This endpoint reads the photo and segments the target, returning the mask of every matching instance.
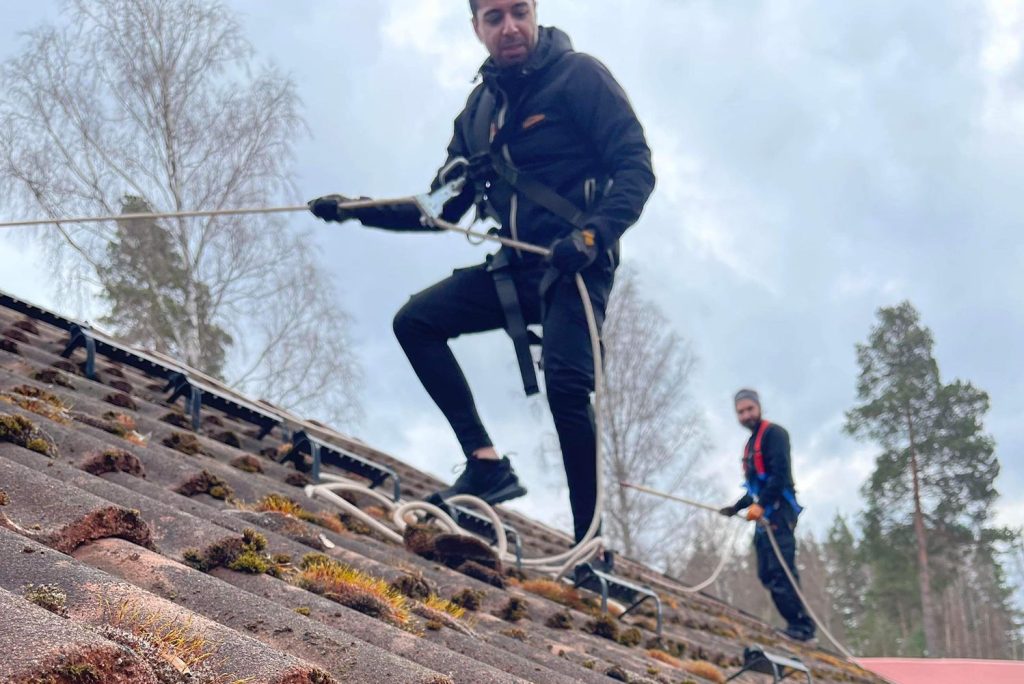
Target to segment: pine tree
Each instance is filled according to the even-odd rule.
[[[870,508],[880,512],[879,523],[903,522],[906,505],[910,505],[917,551],[919,593],[926,653],[938,656],[938,628],[931,586],[931,572],[923,507],[921,481],[924,443],[935,420],[937,399],[941,385],[937,365],[932,354],[933,340],[930,331],[920,326],[918,313],[906,302],[899,306],[879,310],[880,324],[872,331],[868,344],[856,346],[861,373],[858,383],[858,398],[864,403],[847,413],[846,430],[853,435],[869,437],[879,442],[883,448],[866,492]]]
[[[873,575],[867,597],[871,618],[865,626],[865,638],[876,644],[908,654],[941,655],[950,642],[939,600],[948,587],[966,579],[966,564],[984,536],[997,493],[993,484],[1000,470],[992,439],[983,432],[983,418],[988,409],[988,395],[965,381],[943,384],[933,352],[934,339],[909,301],[881,311],[867,343],[856,347],[861,372],[858,383],[859,405],[847,413],[846,429],[851,434],[872,439],[881,446],[874,473],[863,489],[869,506],[865,515],[863,549]],[[916,605],[907,603],[908,579],[916,568]],[[903,550],[910,548],[916,553],[911,557]]]
[[[848,645],[856,651],[860,649],[856,636],[863,620],[863,597],[867,581],[857,541],[845,518],[837,514],[829,530],[823,546],[826,562],[827,584],[832,606],[839,618],[843,628],[840,632],[846,635]]]
[[[183,359],[187,336],[194,328],[186,301],[192,292],[197,299],[198,337],[201,353],[198,359],[199,369],[214,376],[220,377],[232,337],[212,320],[209,291],[203,283],[191,278],[180,249],[174,244],[170,234],[153,219],[119,220],[114,240],[107,246],[106,259],[97,269],[102,290],[101,295],[110,304],[110,313],[100,320],[126,341]],[[150,213],[153,209],[141,198],[128,196],[122,199],[122,214]]]

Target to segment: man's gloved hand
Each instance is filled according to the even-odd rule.
[[[760,505],[756,503],[748,507],[746,517],[747,521],[759,521],[764,518],[765,509]]]
[[[575,230],[570,234],[554,243],[551,253],[550,262],[553,267],[564,274],[575,274],[593,263],[598,254],[597,236],[594,230],[589,228]]]
[[[482,152],[474,155],[469,159],[466,169],[466,174],[468,179],[478,191],[482,191],[487,184],[495,180],[497,175],[489,152]]]
[[[340,205],[353,201],[352,199],[342,195],[336,194],[331,194],[308,201],[309,211],[322,220],[329,222],[343,222],[352,219],[358,219],[357,210],[350,210],[342,208]]]
[[[737,510],[735,506],[726,506],[718,510],[719,514],[728,517],[732,517],[737,514]]]

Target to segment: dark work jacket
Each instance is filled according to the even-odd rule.
[[[613,250],[624,231],[637,221],[655,185],[650,152],[643,130],[624,92],[605,66],[591,56],[573,51],[569,37],[557,28],[541,27],[538,45],[526,64],[514,70],[499,70],[490,58],[481,69],[482,82],[472,91],[465,108],[455,120],[453,137],[448,147],[448,162],[460,157],[469,158],[478,153],[490,151],[492,137],[497,134],[495,149],[510,165],[557,192],[585,212],[584,224],[595,229],[602,249]],[[497,180],[487,193],[489,213],[501,224],[501,235],[548,247],[575,227],[523,196],[502,180]],[[418,213],[397,209],[362,212],[358,217],[368,225],[401,230],[419,230]],[[479,192],[469,182],[461,195],[446,203],[444,218],[455,223],[471,208]],[[492,107],[483,106],[485,89],[494,98]],[[433,188],[440,186],[441,178],[435,178]]]
[[[736,503],[736,509],[745,508],[756,502],[768,511],[774,523],[779,515],[794,523],[799,513],[788,499],[786,492],[792,493],[795,501],[795,486],[792,474],[789,433],[782,427],[773,422],[767,429],[762,440],[762,450],[767,478],[759,482],[753,459],[754,445],[760,422],[754,429],[745,447],[744,454],[749,454],[749,458],[744,457],[746,483],[756,483],[757,495],[747,494]]]

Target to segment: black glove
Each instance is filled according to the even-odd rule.
[[[553,267],[564,274],[574,274],[592,264],[598,255],[597,235],[592,228],[576,229],[570,234],[554,243],[551,251],[550,262]]]
[[[333,194],[313,199],[308,202],[309,210],[316,216],[324,221],[333,222],[343,222],[352,219],[358,219],[358,210],[353,210],[341,208],[340,204],[351,202],[351,198],[337,194]]]
[[[478,191],[482,191],[488,184],[496,179],[497,175],[489,152],[482,152],[475,155],[468,160],[468,164],[466,168],[466,174],[468,179]]]
[[[732,517],[736,515],[738,511],[735,506],[727,506],[719,509],[718,513],[726,517]]]

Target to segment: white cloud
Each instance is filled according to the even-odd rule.
[[[465,3],[454,3],[449,0],[399,0],[391,3],[387,21],[382,27],[382,34],[393,47],[408,49],[417,52],[435,66],[435,73],[438,83],[446,89],[464,90],[486,55],[472,32],[468,7]]]
[[[1022,37],[1024,33],[1024,7],[1021,3],[1005,0],[986,0],[985,4],[991,24],[990,32],[987,44],[982,52],[982,63],[985,68],[996,73],[1006,72],[1020,60]]]
[[[1017,529],[1024,529],[1024,500],[1017,499],[1003,498],[996,507],[996,520],[997,524]]]
[[[9,237],[0,237],[0,290],[29,301],[52,308],[56,304],[50,276],[44,265],[44,260],[40,252],[23,239],[13,237],[14,231],[22,229],[12,228],[6,230],[13,235]]]

